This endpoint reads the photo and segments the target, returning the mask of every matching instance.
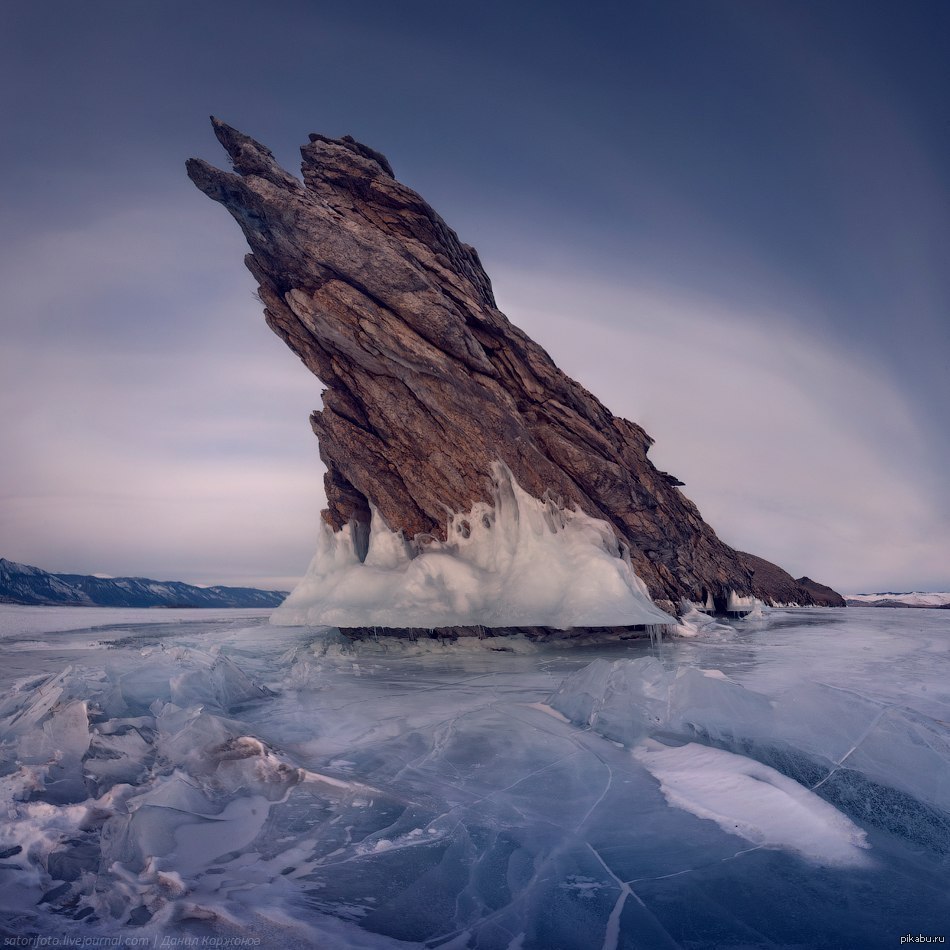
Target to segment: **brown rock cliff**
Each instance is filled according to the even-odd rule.
[[[396,180],[386,157],[346,136],[337,140],[313,133],[302,150],[303,183],[281,168],[267,148],[214,118],[214,132],[230,156],[234,172],[224,172],[196,158],[187,163],[188,176],[205,194],[224,205],[241,226],[252,252],[244,260],[259,284],[268,324],[326,386],[323,409],[310,417],[326,467],[327,519],[336,529],[352,520],[368,526],[372,502],[390,527],[412,536],[442,533],[447,509],[466,512],[476,500],[487,501],[491,461],[503,460],[523,487],[540,498],[545,492],[610,523],[630,548],[632,563],[656,599],[676,603],[683,597],[703,600],[707,591],[723,601],[729,589],[775,602],[815,603],[815,587],[802,585],[780,568],[726,546],[703,520],[674,477],[657,470],[646,456],[653,440],[638,425],[613,415],[592,394],[557,368],[546,352],[497,310],[490,283],[477,255],[418,194]]]

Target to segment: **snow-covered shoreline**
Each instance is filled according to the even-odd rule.
[[[950,592],[927,592],[916,591],[912,592],[887,592],[844,595],[846,602],[849,606],[933,608],[941,608],[950,607]]]

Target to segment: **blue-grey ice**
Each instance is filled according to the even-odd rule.
[[[254,936],[262,946],[515,948],[892,947],[907,933],[944,934],[950,915],[950,613],[937,610],[773,610],[730,625],[700,620],[671,639],[592,644],[507,638],[347,643],[329,628],[272,626],[263,613],[0,607],[0,931],[20,936]]]

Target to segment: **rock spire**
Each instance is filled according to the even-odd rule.
[[[671,475],[656,469],[647,456],[653,440],[639,425],[614,415],[593,395],[559,369],[544,350],[499,311],[479,257],[416,192],[397,181],[386,157],[346,135],[338,140],[314,133],[302,148],[302,182],[279,166],[269,149],[215,118],[214,133],[230,157],[233,172],[222,171],[197,158],[187,161],[188,176],[201,191],[224,206],[240,225],[252,252],[244,259],[259,285],[267,323],[325,385],[323,408],[310,416],[326,467],[327,521],[336,529],[354,520],[368,532],[372,505],[392,530],[401,529],[408,538],[443,534],[448,512],[467,512],[476,501],[490,501],[492,463],[503,462],[524,489],[537,497],[552,496],[610,524],[629,549],[633,566],[656,600],[676,605],[681,598],[726,600],[729,590],[778,603],[835,602],[815,583],[802,584],[771,563],[735,550],[721,541]]]

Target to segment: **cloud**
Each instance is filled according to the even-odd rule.
[[[12,301],[4,316],[5,347],[0,358],[4,407],[0,427],[6,462],[0,471],[1,525],[5,556],[57,570],[137,574],[206,582],[289,584],[308,565],[322,502],[322,467],[308,422],[309,412],[320,405],[320,384],[264,325],[250,278],[235,280],[236,249],[225,239],[206,248],[202,214],[159,199],[153,207],[103,209],[80,227],[45,231],[21,242],[3,261],[1,277]]]
[[[283,352],[269,367],[265,350],[253,367],[245,356],[226,351],[203,360],[187,358],[174,367],[147,357],[125,359],[118,368],[107,358],[90,365],[66,355],[45,359],[40,370],[26,361],[30,387],[44,391],[44,400],[4,423],[2,436],[8,452],[2,478],[3,512],[1,532],[8,556],[60,570],[102,570],[208,582],[258,582],[265,574],[300,575],[311,555],[322,494],[322,468],[306,417],[316,403],[313,380]]]

